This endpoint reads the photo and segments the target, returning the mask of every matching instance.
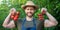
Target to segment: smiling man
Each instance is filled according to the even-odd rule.
[[[38,10],[38,6],[37,6],[31,1],[27,1],[27,3],[26,4],[22,6],[22,10],[23,8],[26,14],[26,17],[25,18],[21,18],[17,20],[17,22],[18,30],[38,30],[42,30],[42,22],[41,24],[42,21],[35,18],[33,16],[36,10],[37,8]],[[44,23],[44,27],[49,27],[56,26],[58,23],[54,17],[50,14],[47,12],[46,8],[41,8],[44,9],[45,13],[43,14],[46,14],[49,19],[45,20]],[[16,26],[14,22],[15,21],[10,19],[11,14],[16,12],[14,9],[13,11],[11,10],[9,14],[5,20],[3,24],[4,27],[7,28],[14,28]],[[41,27],[38,27],[39,23]],[[41,13],[43,11],[42,9]],[[9,22],[9,23],[8,24],[8,22]],[[39,29],[39,28],[40,28],[41,29]]]

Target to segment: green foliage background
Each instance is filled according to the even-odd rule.
[[[25,17],[25,14],[22,8],[21,9],[21,5],[25,4],[27,2],[25,1],[29,1],[27,0],[0,0],[0,30],[17,30],[17,28],[11,29],[9,29],[2,27],[2,24],[4,20],[7,16],[8,15],[11,8],[15,8],[18,12],[19,10],[21,14],[20,15],[21,18]],[[43,30],[58,30],[58,29],[60,26],[60,22],[58,21],[60,21],[59,17],[60,18],[59,14],[60,16],[60,0],[30,0],[33,1],[37,6],[38,4],[39,8],[36,12],[34,16],[35,18],[39,17],[36,15],[39,14],[41,10],[41,8],[46,7],[47,8],[49,13],[53,15],[57,20],[59,23],[59,24],[55,27],[46,28]],[[45,17],[46,19],[46,16]]]

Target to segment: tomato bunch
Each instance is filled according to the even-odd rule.
[[[38,19],[40,20],[44,20],[44,14],[46,14],[46,10],[44,8],[41,13],[42,14],[38,14]]]
[[[43,14],[38,14],[38,19],[40,20],[44,20]]]
[[[15,12],[17,13],[11,14],[11,19],[14,19],[12,20],[17,21],[20,13],[19,11]]]

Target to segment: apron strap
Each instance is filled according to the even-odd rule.
[[[33,23],[36,28],[36,19],[33,18]]]
[[[22,24],[23,26],[26,20],[26,18],[24,18],[24,20]]]

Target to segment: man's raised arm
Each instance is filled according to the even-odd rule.
[[[15,10],[11,10],[15,8],[12,8],[10,11],[9,15],[8,15],[4,21],[2,26],[6,28],[14,28],[15,26],[15,25],[13,20],[10,20],[10,16],[12,12],[15,12]]]

